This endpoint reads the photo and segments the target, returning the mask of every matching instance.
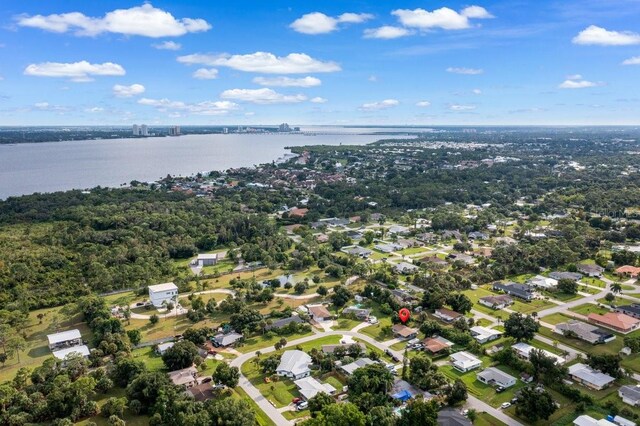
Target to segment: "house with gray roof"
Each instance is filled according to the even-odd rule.
[[[311,365],[312,361],[311,357],[305,352],[298,350],[288,350],[283,353],[280,359],[280,363],[276,369],[276,375],[288,377],[296,380],[310,375],[311,371],[309,367]]]
[[[556,280],[567,279],[574,281],[578,281],[582,278],[582,274],[575,272],[566,272],[554,271],[556,272],[550,272],[549,277]]]
[[[501,291],[509,295],[528,301],[532,300],[534,297],[534,290],[530,287],[526,285],[512,282],[506,283],[497,282],[493,284],[493,290]]]
[[[580,363],[569,366],[569,376],[575,381],[593,389],[600,390],[608,386],[616,380],[616,379],[598,370],[593,369],[587,365]]]
[[[635,318],[640,319],[640,304],[636,303],[631,303],[633,304],[617,306],[614,310],[616,312],[620,312],[627,315]]]
[[[576,264],[577,271],[589,277],[601,277],[603,272],[604,272],[604,268],[596,264]]]
[[[216,347],[226,347],[230,346],[234,344],[238,341],[243,338],[242,334],[234,332],[226,333],[227,334],[222,333],[215,335],[213,342]]]
[[[477,374],[477,379],[483,383],[492,386],[500,386],[504,388],[508,388],[516,384],[516,378],[494,367],[489,367],[478,373]]]
[[[618,394],[624,403],[634,406],[640,406],[640,385],[632,386],[627,385],[619,387]]]
[[[437,422],[438,426],[471,426],[472,422],[467,418],[462,415],[458,410],[451,408],[446,408],[438,412]]]
[[[362,258],[368,258],[372,253],[372,251],[363,247],[357,246],[349,246],[341,248],[341,251],[349,255],[356,256]]]
[[[340,368],[348,375],[351,375],[357,369],[368,365],[375,364],[376,362],[368,358],[360,358],[349,364],[344,365]]]
[[[300,324],[305,322],[297,315],[292,315],[292,316],[285,318],[280,319],[275,321],[270,324],[265,328],[266,330],[279,329],[288,325],[291,323],[295,323]]]
[[[612,332],[608,331],[591,324],[572,319],[566,322],[557,324],[555,327],[554,332],[570,337],[573,335],[578,338],[592,344],[596,344],[607,343],[614,340],[617,337]]]
[[[351,307],[344,308],[342,312],[342,314],[347,315],[353,315],[357,318],[360,319],[364,319],[368,318],[371,312],[371,309],[361,308],[359,308],[355,306],[349,306]]]

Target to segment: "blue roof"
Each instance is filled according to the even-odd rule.
[[[392,395],[392,398],[400,400],[403,402],[408,400],[412,398],[413,395],[408,390],[404,390]]]

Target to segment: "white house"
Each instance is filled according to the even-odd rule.
[[[454,368],[462,372],[466,372],[480,367],[482,364],[481,360],[466,351],[461,351],[463,352],[458,352],[451,355],[451,362]]]
[[[634,406],[640,406],[640,386],[638,385],[634,386],[627,385],[619,387],[618,394],[624,403]]]
[[[527,284],[534,287],[541,288],[549,290],[550,289],[554,289],[558,286],[558,281],[552,278],[545,277],[541,275],[537,275],[527,281]]]
[[[198,255],[196,259],[196,264],[201,267],[206,266],[212,266],[217,264],[218,256],[218,254],[214,253],[206,253],[202,254],[198,254]]]
[[[71,354],[78,355],[83,356],[81,357],[87,358],[90,354],[89,348],[85,345],[78,345],[80,346],[75,346],[57,350],[52,352],[54,357],[59,360],[65,360],[67,356]]]
[[[495,385],[500,386],[504,388],[508,388],[516,384],[516,378],[494,367],[489,367],[482,371],[477,374],[477,379],[483,383],[490,385]]]
[[[345,365],[344,364],[341,368],[347,375],[351,375],[357,369],[368,365],[375,364],[376,362],[368,358],[360,358],[349,364]]]
[[[579,363],[569,367],[569,376],[577,382],[596,390],[600,390],[608,386],[616,379],[598,370],[595,370],[585,364]]]
[[[309,365],[313,362],[310,356],[304,352],[299,350],[288,350],[283,353],[281,357],[280,362],[276,370],[277,375],[291,378],[295,380],[309,376],[311,372]]]
[[[76,346],[82,345],[82,340],[80,332],[78,329],[75,329],[48,335],[47,336],[50,350],[54,351],[60,349]]]
[[[480,326],[475,326],[470,329],[472,335],[479,343],[483,344],[488,342],[494,340],[498,339],[503,333],[501,331]]]
[[[407,262],[402,262],[393,266],[394,270],[398,273],[403,274],[410,274],[416,272],[419,268],[416,266]]]
[[[538,350],[542,352],[546,357],[554,359],[556,364],[560,365],[564,363],[565,359],[561,357],[546,350],[539,349],[532,346],[524,342],[520,342],[515,344],[511,347],[516,353],[520,357],[529,360],[532,350]]]
[[[178,288],[173,282],[161,284],[154,285],[148,286],[150,300],[153,305],[158,308],[163,307],[163,303],[167,303],[170,302],[175,303],[177,299],[178,293]]]
[[[323,392],[329,395],[333,395],[337,390],[331,385],[327,383],[321,383],[313,377],[305,377],[298,380],[295,380],[294,383],[298,388],[298,390],[304,399],[308,400],[314,397],[317,393]]]
[[[616,424],[604,419],[597,420],[588,415],[582,415],[573,420],[573,425],[578,426],[617,426]]]
[[[167,350],[174,346],[175,342],[166,342],[157,345],[157,349],[156,351],[159,355],[163,355]]]

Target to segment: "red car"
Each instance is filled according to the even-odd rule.
[[[302,398],[297,397],[293,399],[292,402],[293,404],[297,404],[302,401]]]

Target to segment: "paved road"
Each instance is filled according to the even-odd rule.
[[[464,407],[471,409],[472,408],[479,412],[487,412],[492,416],[503,422],[509,426],[523,426],[521,423],[505,414],[500,410],[494,408],[477,398],[471,395],[469,395]]]

